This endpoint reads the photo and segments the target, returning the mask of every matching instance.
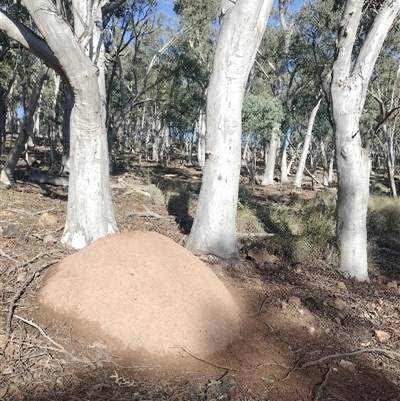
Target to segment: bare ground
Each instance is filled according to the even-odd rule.
[[[0,189],[0,224],[2,232],[0,242],[0,400],[274,400],[278,401],[295,400],[400,400],[400,382],[399,255],[382,250],[372,267],[370,284],[362,284],[344,279],[337,273],[320,265],[291,264],[273,252],[268,238],[241,238],[240,243],[243,266],[239,269],[232,269],[212,257],[204,260],[229,289],[245,317],[241,337],[225,350],[202,358],[183,347],[174,357],[149,360],[146,364],[128,357],[123,360],[105,358],[101,344],[88,343],[76,333],[70,320],[59,317],[55,320],[40,321],[40,309],[36,301],[36,295],[43,284],[44,278],[53,264],[74,252],[61,246],[59,241],[64,225],[67,192],[63,187],[30,184],[20,181],[16,190]],[[174,169],[136,168],[130,173],[113,178],[113,194],[117,218],[121,231],[156,231],[179,243],[183,243],[191,224],[193,199],[199,186],[199,171],[182,166]],[[141,179],[156,182],[171,193],[167,208],[148,187],[138,187],[135,183]],[[248,185],[248,191],[260,197],[263,192]],[[304,196],[312,196],[311,192],[304,192]],[[176,191],[177,186],[186,191]]]

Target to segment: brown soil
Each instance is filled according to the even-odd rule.
[[[86,340],[104,341],[104,335],[115,343],[114,348],[106,343],[102,348],[122,358],[128,350],[133,351],[144,350],[151,354],[165,356],[178,353],[182,347],[202,357],[226,348],[239,335],[241,324],[239,310],[228,291],[212,271],[189,251],[159,233],[135,231],[115,234],[99,239],[75,254],[67,257],[50,269],[50,274],[38,295],[39,303],[46,307],[48,321],[54,310],[58,316],[71,321],[75,330],[83,334]]]
[[[234,270],[214,258],[203,259],[204,264],[174,243],[183,242],[192,214],[190,202],[182,210],[171,202],[167,207],[128,186],[115,187],[113,194],[119,227],[124,234],[100,241],[77,253],[64,248],[59,242],[65,218],[66,190],[60,187],[40,186],[20,182],[16,190],[0,189],[0,250],[0,400],[269,400],[273,401],[320,400],[400,400],[399,301],[399,255],[382,250],[380,260],[374,262],[370,285],[343,279],[339,274],[320,265],[292,265],[279,255],[274,254],[267,238],[240,240],[243,267]],[[174,191],[178,184],[191,193],[198,189],[198,172],[191,168],[181,167],[167,170],[157,168],[135,169],[133,174],[119,177],[119,183],[148,176],[159,179],[160,173],[169,173],[168,178],[162,178],[163,188]],[[48,298],[53,280],[68,272],[73,276],[56,293],[56,297]],[[240,313],[240,335],[236,337],[237,313],[225,288],[229,291]],[[205,327],[219,331],[218,340],[198,331]],[[262,198],[264,190],[248,186],[246,191]],[[124,292],[129,290],[129,281],[139,280],[133,296]],[[155,301],[156,312],[150,314],[144,302]],[[142,333],[142,342],[131,344],[138,332]],[[135,309],[135,293],[143,304]],[[39,298],[46,301],[47,309],[38,303]],[[163,310],[169,301],[174,303],[168,311]],[[49,314],[49,303],[58,310]],[[111,332],[106,332],[106,323],[112,323]],[[138,344],[147,351],[134,351]],[[7,319],[13,314],[7,334]],[[290,197],[290,192],[284,192],[281,199]],[[362,350],[361,354],[349,355],[354,350]],[[198,316],[188,319],[191,310]],[[161,241],[154,250],[155,238]],[[232,328],[227,337],[226,329],[230,324]],[[197,302],[209,302],[210,308]],[[227,345],[218,351],[224,341]],[[171,344],[180,348],[169,349]],[[228,306],[222,309],[221,302]]]

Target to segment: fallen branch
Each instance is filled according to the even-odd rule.
[[[58,260],[55,260],[39,268],[26,279],[21,285],[19,289],[12,299],[11,299],[8,312],[6,324],[6,330],[7,334],[10,334],[11,330],[11,323],[12,321],[15,304],[21,296],[22,294],[30,283],[35,279],[38,274],[46,268],[58,262]]]
[[[69,184],[69,180],[67,177],[55,176],[50,175],[37,172],[33,172],[28,178],[28,181],[33,182],[37,182],[37,183],[54,185],[61,186],[68,186]]]
[[[23,209],[7,209],[10,211],[14,213],[21,213],[26,214],[31,216],[35,216],[35,215],[47,213],[51,211],[55,210],[55,208],[52,208],[37,212],[29,212]]]
[[[43,348],[47,350],[51,350],[63,353],[68,356],[69,356],[72,361],[80,362],[88,365],[94,369],[96,369],[95,365],[87,358],[82,359],[75,356],[68,351],[61,345],[56,342],[44,332],[44,331],[41,327],[34,323],[17,315],[14,317],[33,327],[37,329],[47,340],[53,344],[56,348],[50,347],[40,347],[39,345],[39,348]]]
[[[268,366],[275,366],[280,367],[285,369],[289,369],[287,366],[274,362],[265,363],[253,366],[249,368],[245,369],[237,369],[217,364],[214,363],[203,359],[196,356],[183,347],[179,346],[172,346],[169,348],[179,348],[193,358],[201,362],[205,363],[214,367],[228,371],[244,372],[248,372],[252,371]]]
[[[303,369],[312,366],[314,366],[331,359],[340,358],[357,355],[365,353],[378,353],[383,354],[389,356],[395,356],[399,358],[400,358],[400,353],[398,352],[393,351],[379,348],[370,348],[368,349],[358,350],[346,353],[342,353],[334,354],[322,357],[316,360],[305,363],[301,365],[298,369]]]
[[[262,238],[271,237],[275,235],[271,233],[251,233],[241,232],[237,232],[236,234],[237,238]]]
[[[324,187],[322,183],[317,179],[315,177],[305,166],[304,169],[306,172],[312,179],[313,180],[319,185],[322,187]]]
[[[146,205],[142,205],[145,210],[145,212],[130,212],[126,214],[126,217],[132,216],[145,217],[151,217],[159,219],[173,219],[176,217],[172,216],[163,216],[151,211]]]

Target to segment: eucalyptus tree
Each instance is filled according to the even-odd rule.
[[[369,153],[362,145],[359,123],[366,97],[369,82],[372,75],[375,63],[381,51],[383,43],[397,16],[400,9],[400,0],[373,1],[364,4],[364,0],[347,0],[344,6],[337,37],[331,87],[333,116],[335,131],[338,178],[337,225],[337,235],[341,253],[340,266],[343,273],[360,281],[368,281],[367,242],[366,219],[369,194],[370,162]]]
[[[96,2],[86,9],[75,0],[72,5],[75,15],[78,37],[69,24],[60,3],[55,4],[49,0],[33,0],[23,3],[42,36],[40,36],[15,19],[9,16],[4,10],[0,10],[0,29],[12,38],[20,43],[54,69],[69,83],[74,95],[74,102],[70,123],[71,144],[70,155],[70,176],[66,226],[62,240],[66,244],[76,248],[82,248],[92,241],[109,233],[115,232],[117,228],[114,216],[109,185],[109,176],[108,157],[104,107],[104,84],[100,81],[103,76],[102,70],[103,50],[101,43],[101,33],[102,27],[100,2]],[[103,15],[113,11],[118,2],[103,5]]]
[[[15,186],[14,175],[14,171],[18,161],[24,149],[29,137],[32,136],[33,126],[33,117],[37,107],[43,84],[47,76],[48,66],[42,65],[37,77],[27,105],[24,108],[24,116],[18,137],[7,158],[0,175],[1,182],[9,186]]]
[[[380,56],[375,66],[373,77],[369,90],[370,98],[366,103],[367,113],[364,113],[361,119],[361,124],[366,131],[372,131],[370,141],[375,152],[382,152],[386,161],[387,174],[390,185],[392,196],[397,197],[397,191],[395,177],[396,155],[395,148],[395,141],[397,130],[398,117],[400,113],[400,97],[399,93],[400,79],[400,66],[398,54],[399,30],[399,20],[395,29],[393,29],[388,36]],[[378,149],[381,144],[382,150]]]
[[[255,77],[248,92],[244,97],[242,120],[243,133],[249,138],[246,142],[246,146],[251,143],[262,148],[265,167],[268,171],[268,159],[267,142],[268,134],[272,132],[276,127],[276,121],[283,121],[284,116],[281,104],[266,87],[265,82],[259,77]],[[254,165],[251,171],[251,180],[255,181],[256,170]],[[257,154],[252,154],[252,163],[256,164]],[[246,158],[245,150],[242,159]],[[264,177],[267,175],[265,170]]]
[[[13,68],[12,63],[10,56],[10,44],[8,39],[5,35],[0,32],[0,155],[2,154],[5,143],[6,133],[6,125],[8,102],[8,96],[11,91],[13,84],[15,81],[15,68]]]
[[[187,247],[196,254],[213,254],[224,259],[239,259],[236,237],[236,216],[241,155],[241,115],[243,99],[246,83],[265,29],[272,5],[272,0],[238,0],[234,3],[228,0],[223,0],[221,4],[221,27],[214,57],[213,67],[207,94],[207,109],[206,158],[201,189],[193,226],[188,239]]]
[[[35,62],[31,56],[27,56],[26,52],[22,50],[18,44],[11,40],[7,35],[0,31],[0,154],[2,153],[5,143],[6,131],[12,132],[12,137],[18,130],[18,119],[16,111],[17,106],[23,108],[26,104],[29,90],[31,87],[31,76],[35,76],[35,72],[31,70],[35,68]],[[9,14],[27,21],[28,15],[15,1],[5,0],[2,5],[3,9],[7,9]],[[23,91],[28,88],[27,92]]]
[[[107,41],[107,63],[109,67],[106,75],[107,83],[107,127],[110,147],[110,151],[124,145],[125,141],[132,142],[138,128],[139,110],[144,103],[155,101],[156,97],[153,90],[156,84],[158,72],[156,68],[156,58],[167,49],[171,35],[167,28],[162,28],[161,15],[157,12],[157,0],[145,0],[135,1],[129,0],[124,4],[120,6],[114,16],[110,18]],[[142,109],[148,111],[151,107]],[[167,37],[163,42],[162,37]]]
[[[309,118],[306,132],[304,140],[302,152],[300,158],[299,163],[295,177],[293,183],[293,185],[300,188],[301,187],[303,175],[306,163],[307,156],[312,138],[312,133],[316,116],[323,98],[321,93],[316,100],[316,103],[313,108]]]
[[[294,16],[294,28],[291,45],[291,54],[295,54],[296,78],[298,86],[301,82],[302,91],[296,90],[292,96],[291,107],[292,124],[300,128],[296,130],[304,133],[303,137],[304,142],[298,170],[294,182],[294,186],[301,186],[302,169],[308,153],[308,142],[311,138],[311,131],[314,131],[313,139],[318,145],[313,149],[320,150],[324,169],[324,185],[328,186],[332,179],[333,149],[333,122],[331,112],[330,84],[334,53],[334,38],[340,17],[339,10],[335,8],[335,0],[318,0],[310,2],[304,2]],[[318,109],[318,114],[313,119],[315,110]]]
[[[173,48],[177,71],[183,85],[187,87],[188,95],[192,100],[188,103],[192,106],[189,115],[194,117],[194,125],[197,141],[197,156],[199,165],[203,168],[205,161],[205,147],[206,125],[205,109],[207,89],[210,77],[214,51],[217,34],[216,22],[219,3],[219,0],[202,0],[193,2],[192,0],[177,0],[174,4],[174,11],[178,15],[180,28],[185,30],[185,34],[179,44]]]

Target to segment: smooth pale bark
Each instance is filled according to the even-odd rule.
[[[60,76],[65,77],[65,76],[58,59],[45,41],[31,30],[21,23],[10,16],[0,8],[0,30],[4,31],[9,37],[15,40],[32,53],[38,57],[49,67],[56,71]]]
[[[387,155],[387,159],[386,161],[389,180],[391,189],[391,193],[393,197],[397,197],[397,190],[395,180],[395,162],[394,149],[394,145],[395,123],[394,126],[389,128],[385,126],[383,127],[384,133],[386,137]]]
[[[326,153],[324,140],[321,137],[320,141],[320,145],[322,158],[323,168],[323,185],[326,187],[330,186],[329,185],[329,164]]]
[[[7,104],[6,98],[7,100],[6,90],[2,87],[0,85],[0,157],[3,151],[3,139],[5,143],[6,122]]]
[[[272,0],[238,0],[234,2],[222,2],[222,24],[215,52],[213,68],[207,95],[207,114],[206,159],[203,176],[203,180],[193,226],[186,246],[196,254],[213,254],[224,259],[239,259],[236,237],[236,217],[241,157],[241,112],[246,82],[260,44],[272,6]]]
[[[205,113],[202,109],[199,114],[199,116],[198,120],[196,124],[197,140],[197,157],[198,163],[201,168],[203,168],[205,164],[205,153],[206,149],[205,148],[206,126],[206,115]]]
[[[355,62],[354,58],[353,49],[364,2],[363,0],[347,0],[345,6],[339,28],[331,86],[338,178],[337,225],[337,235],[341,253],[340,260],[341,271],[347,276],[353,277],[360,281],[368,281],[367,244],[366,220],[369,194],[370,162],[369,153],[362,147],[359,129],[359,120],[364,104],[369,81],[376,61],[388,32],[398,14],[400,7],[400,0],[385,0],[375,17],[372,27],[362,45]]]
[[[53,74],[54,84],[54,91],[52,105],[52,123],[50,127],[50,157],[51,162],[54,162],[56,159],[56,150],[59,138],[58,134],[57,113],[57,102],[60,86],[60,76]]]
[[[335,153],[335,149],[333,149],[331,154],[329,162],[328,179],[328,183],[330,184],[333,182],[334,172]]]
[[[113,212],[109,182],[109,172],[107,142],[102,103],[97,76],[98,70],[87,56],[83,47],[77,42],[76,38],[69,25],[57,15],[57,11],[50,0],[29,0],[25,5],[46,41],[63,68],[74,94],[74,105],[71,113],[70,130],[71,141],[70,156],[69,196],[67,211],[67,221],[62,242],[76,249],[80,249],[96,239],[116,231],[116,224]],[[62,46],[59,45],[62,37]]]
[[[315,120],[322,98],[320,98],[317,103],[314,107],[310,116],[308,123],[307,131],[305,137],[302,152],[300,158],[298,167],[295,178],[293,184],[295,187],[301,188],[304,171],[305,166],[311,140],[312,136],[312,132]]]
[[[287,156],[287,136],[285,135],[282,139],[280,155],[281,155],[281,183],[283,184],[288,182],[289,180],[288,175]]]
[[[270,141],[268,151],[266,158],[265,168],[263,177],[261,185],[266,186],[274,184],[274,176],[275,166],[277,151],[279,143],[279,139],[275,129],[271,133]]]
[[[14,174],[15,168],[20,157],[25,148],[25,144],[27,143],[28,139],[32,133],[33,125],[33,118],[39,99],[44,82],[49,68],[43,65],[38,75],[25,112],[24,120],[19,133],[17,140],[9,154],[0,175],[1,182],[8,186],[13,187],[16,185],[14,178]]]

